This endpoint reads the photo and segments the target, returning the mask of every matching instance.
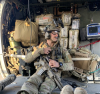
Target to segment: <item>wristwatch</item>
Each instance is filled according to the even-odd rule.
[[[63,63],[61,62],[59,62],[60,67],[63,66]]]

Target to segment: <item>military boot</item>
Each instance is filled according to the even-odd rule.
[[[18,90],[17,94],[29,94],[27,91],[23,90],[19,91]]]
[[[86,90],[80,87],[78,87],[74,90],[74,94],[87,94]]]
[[[73,92],[73,88],[69,85],[67,85],[63,87],[60,93],[61,94],[75,94]]]
[[[22,92],[19,94],[28,94],[30,93]]]
[[[7,76],[4,80],[0,81],[0,91],[2,91],[5,87],[13,82],[16,78],[17,77],[13,74],[11,74]]]

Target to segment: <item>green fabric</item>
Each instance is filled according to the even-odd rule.
[[[42,94],[49,94],[47,93],[51,94],[52,90],[56,87],[55,83],[53,82],[54,81],[49,78],[44,76],[40,76],[35,73],[36,74],[34,74],[29,78],[27,82],[24,83],[21,89],[21,90],[25,90],[26,91],[30,94],[39,94],[37,93]],[[39,90],[39,91],[38,92],[38,90]]]
[[[32,56],[32,52],[29,52],[25,57],[23,60],[28,63],[30,63],[35,60],[39,55],[40,57],[40,54],[43,54],[43,48],[37,48],[37,49]]]
[[[37,66],[37,70],[35,74],[34,74],[29,78],[27,82],[25,82],[21,89],[21,90],[25,90],[29,92],[29,94],[39,94],[37,93],[42,94],[51,94],[52,90],[55,89],[56,85],[54,81],[51,79],[47,77],[46,78],[44,74],[40,75],[42,76],[38,75],[37,74],[39,70],[40,68],[41,70],[40,66]],[[62,62],[63,64],[63,66],[59,68],[58,67],[58,72],[54,72],[57,76],[59,79],[60,81],[61,71],[64,70],[64,71],[67,70],[65,71],[73,70],[74,66],[73,68],[73,62],[70,55],[67,50],[63,49],[56,43],[54,46],[54,47],[51,48],[52,50],[50,54],[48,55],[52,58],[51,59],[57,60],[58,62]],[[46,47],[50,47],[48,45],[44,43],[41,47],[40,49],[39,46],[35,48],[38,48],[33,52],[35,53],[31,52],[27,55],[26,54],[26,58],[25,58],[27,62],[31,62],[41,55],[42,53],[42,56],[46,56],[47,55],[43,54],[43,46],[44,44],[48,46]]]

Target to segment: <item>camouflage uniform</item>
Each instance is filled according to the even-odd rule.
[[[59,93],[62,94],[87,94],[87,93],[83,88],[79,87],[77,87],[74,91],[73,93],[73,88],[69,85],[67,85],[63,87],[61,92]]]
[[[36,66],[37,71],[36,72],[36,73],[31,76],[28,80],[28,81],[24,83],[22,87],[20,92],[23,91],[25,91],[29,93],[30,94],[51,94],[52,90],[54,90],[56,87],[56,85],[54,81],[45,75],[43,73],[41,76],[37,74],[38,72],[41,68],[41,67]],[[58,42],[56,43],[55,43],[54,47],[50,48],[53,50],[49,53],[51,54],[47,54],[51,57],[51,59],[55,60],[59,62],[62,62],[63,64],[64,65],[58,68],[58,72],[55,72],[55,73],[60,79],[61,72],[62,70],[65,71],[73,70],[74,68],[73,62],[70,55],[67,50],[68,49],[63,49],[60,47]],[[42,56],[46,56],[44,53],[43,48],[49,47],[50,46],[46,44],[48,43],[44,43],[42,42],[38,47],[34,47],[34,51],[27,54],[26,58],[24,60],[28,63],[33,62],[31,61],[37,60],[36,58],[40,56],[42,53]],[[17,93],[20,94],[22,93]]]

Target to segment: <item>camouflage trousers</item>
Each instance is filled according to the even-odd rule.
[[[73,92],[73,88],[69,85],[67,85],[63,87],[61,92],[59,93],[62,94],[87,94],[87,93],[83,88],[79,87],[77,87]]]
[[[46,77],[43,75],[39,76],[41,75],[37,75],[36,73],[32,75],[28,80],[29,81],[26,81],[23,85],[21,89],[21,91],[25,91],[30,94],[51,94],[52,90],[54,90],[56,86],[55,82],[51,79],[47,77]]]

